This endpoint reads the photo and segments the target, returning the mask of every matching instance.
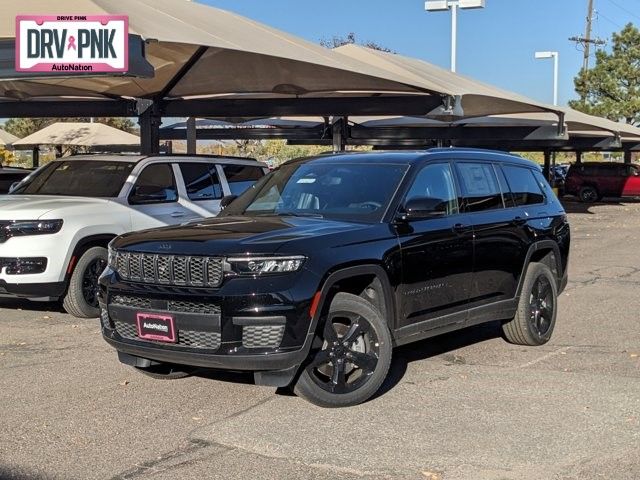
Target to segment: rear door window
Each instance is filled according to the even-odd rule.
[[[223,195],[220,181],[214,164],[200,163],[180,163],[179,167],[184,180],[188,198],[193,201],[200,201],[217,199],[221,199]]]
[[[226,178],[232,195],[240,195],[257,181],[264,176],[264,172],[262,168],[257,166],[235,165],[225,164],[227,165],[221,165]]]
[[[457,167],[463,192],[464,201],[467,211],[472,212],[500,209],[504,208],[504,203],[502,193],[492,164],[484,163],[458,162]]]
[[[514,202],[518,206],[541,204],[545,202],[545,197],[531,169],[512,165],[502,165],[502,169],[505,174]]]
[[[133,188],[129,198],[130,204],[146,204],[176,202],[178,199],[178,195],[172,165],[165,163],[156,163],[148,166],[141,172]]]

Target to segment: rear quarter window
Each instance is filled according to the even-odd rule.
[[[534,175],[534,172],[529,168],[511,165],[503,165],[502,168],[507,180],[508,185],[513,199],[517,207],[518,206],[541,204],[545,202],[545,196],[541,187],[540,182]],[[542,175],[540,176],[544,182]]]

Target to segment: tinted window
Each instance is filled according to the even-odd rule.
[[[218,199],[222,198],[222,190],[215,165],[203,163],[181,163],[179,166],[182,174],[189,199],[194,201],[205,200]]]
[[[503,165],[502,168],[506,176],[514,201],[518,206],[544,203],[545,199],[540,187],[531,170],[526,168],[508,165]]]
[[[417,175],[406,197],[406,202],[416,198],[427,198],[439,201],[437,210],[449,215],[458,213],[458,202],[451,168],[449,164],[444,163],[442,164],[431,164],[424,167]]]
[[[36,171],[30,179],[11,193],[14,194],[104,197],[117,197],[136,163],[131,162],[122,162],[83,160],[55,161]]]
[[[264,176],[264,173],[261,167],[237,165],[223,165],[222,167],[228,183],[230,191],[232,195],[240,195],[250,187],[258,180]]]
[[[224,210],[222,215],[248,215],[252,216],[269,215],[307,215],[367,222],[376,222],[381,220],[407,169],[407,165],[331,163],[309,163],[285,165],[266,176]]]
[[[503,200],[500,188],[492,164],[484,163],[470,163],[462,162],[457,165],[462,186],[466,207],[468,211],[473,212],[504,208]]]
[[[145,204],[154,203],[175,202],[178,198],[175,179],[173,174],[173,170],[170,164],[163,163],[149,165],[142,171],[137,180],[130,196],[130,203],[135,204]]]

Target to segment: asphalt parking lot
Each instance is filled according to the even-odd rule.
[[[362,406],[327,411],[270,388],[252,386],[252,376],[210,373],[175,381],[151,380],[118,363],[114,351],[101,340],[98,322],[76,320],[57,310],[55,305],[2,300],[0,311],[0,479],[26,479],[325,478],[399,478],[436,480],[553,479],[640,479],[640,296],[636,289],[640,284],[640,203],[614,203],[590,206],[568,202],[572,231],[570,282],[561,299],[555,335],[549,344],[536,348],[512,346],[500,339],[498,325],[490,324],[397,349],[390,379],[379,396]]]

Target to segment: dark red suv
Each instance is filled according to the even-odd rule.
[[[565,194],[578,196],[582,202],[592,202],[600,200],[604,197],[631,197],[640,196],[640,165],[634,164],[614,163],[610,162],[606,163],[591,162],[580,164],[574,164],[570,167],[566,177],[564,190]]]

